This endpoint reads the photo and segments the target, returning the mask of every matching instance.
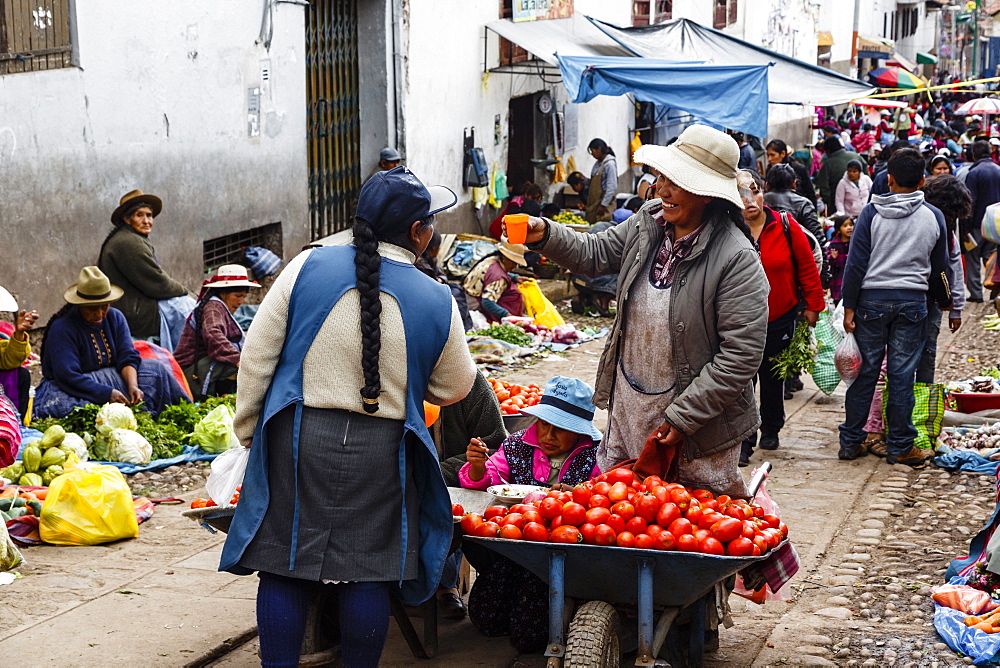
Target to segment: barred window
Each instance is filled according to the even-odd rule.
[[[221,265],[230,264],[247,264],[245,257],[245,248],[249,246],[258,246],[268,249],[282,257],[282,228],[280,222],[274,223],[211,239],[203,242],[203,263],[206,271],[216,269]]]
[[[70,25],[71,0],[38,0],[31,2],[20,0],[0,0],[0,74],[43,71],[71,66],[72,44]]]

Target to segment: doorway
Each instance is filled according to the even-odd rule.
[[[508,149],[507,182],[510,189],[519,192],[524,183],[528,181],[534,181],[534,166],[531,161],[535,157],[535,112],[534,95],[527,95],[520,97],[512,98],[509,103],[509,126]]]

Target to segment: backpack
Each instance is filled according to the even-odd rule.
[[[821,280],[821,284],[824,289],[828,289],[832,276],[827,257],[822,251],[817,254],[817,250],[822,250],[819,242],[809,230],[800,225],[801,229],[805,235],[812,251]],[[793,245],[789,217],[787,212],[781,211],[779,213],[784,234],[789,248],[797,284],[798,282],[798,266]],[[798,291],[801,302],[801,289],[799,285]]]

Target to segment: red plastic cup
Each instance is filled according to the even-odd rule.
[[[503,221],[506,226],[507,238],[510,243],[515,244],[525,244],[528,230],[529,215],[525,214],[509,214],[504,216]]]

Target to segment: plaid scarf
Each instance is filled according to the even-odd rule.
[[[704,227],[704,223],[692,232],[678,240],[674,240],[674,227],[665,223],[662,218],[662,214],[657,214],[656,221],[666,229],[662,242],[657,252],[652,269],[651,283],[658,288],[666,288],[672,285],[676,268],[681,261],[690,255]]]

